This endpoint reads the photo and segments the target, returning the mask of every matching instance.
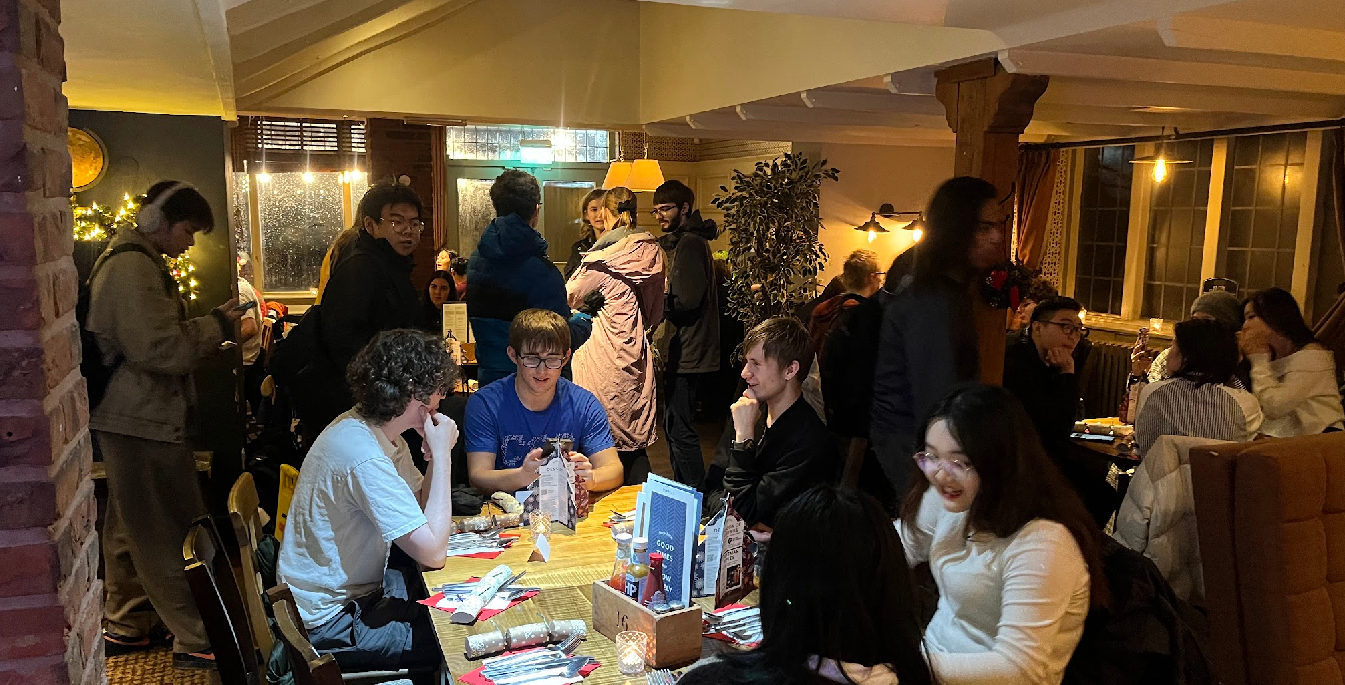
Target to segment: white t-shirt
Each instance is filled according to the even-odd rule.
[[[914,528],[897,523],[910,565],[928,561],[940,593],[937,609],[923,636],[930,665],[942,685],[994,684],[1003,685],[1058,683],[1082,635],[1090,600],[1089,569],[1069,529],[1054,521],[1034,518],[1010,537],[999,538],[987,533],[967,534],[967,513],[949,513],[932,487],[924,495]]]
[[[257,302],[257,305],[243,315],[252,318],[257,327],[257,333],[251,338],[242,342],[241,349],[244,365],[250,365],[256,362],[260,354],[262,341],[261,327],[263,322],[262,309],[264,305],[259,300],[255,289],[246,279],[239,277],[238,282],[239,303]]]
[[[312,629],[332,619],[348,601],[381,588],[392,541],[428,523],[414,493],[419,491],[423,478],[413,464],[405,441],[399,438],[394,443],[352,410],[334,420],[316,439],[303,464],[290,507],[284,539],[278,559],[277,579],[289,585],[306,628]]]

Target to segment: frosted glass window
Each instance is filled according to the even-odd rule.
[[[459,178],[457,182],[458,206],[459,254],[466,256],[472,254],[484,230],[495,217],[494,209],[489,196],[489,191],[494,179],[473,179]]]
[[[303,173],[271,173],[268,183],[258,183],[258,204],[265,291],[309,291],[317,288],[322,260],[334,237],[343,227],[343,208],[341,174],[337,172],[311,173],[311,182],[305,182]]]
[[[230,225],[236,246],[239,251],[250,254],[252,250],[252,233],[249,214],[250,202],[250,182],[249,175],[244,172],[234,172],[231,176],[231,186],[232,200],[230,210]]]
[[[468,160],[519,161],[521,157],[521,140],[551,140],[554,162],[578,162],[607,163],[610,159],[608,130],[571,129],[530,126],[501,126],[461,126],[447,127],[447,151],[450,159]]]

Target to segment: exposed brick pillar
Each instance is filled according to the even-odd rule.
[[[69,197],[71,170],[66,141],[67,103],[61,91],[65,75],[59,0],[0,0],[0,684],[80,684],[106,682],[100,629],[103,587],[96,577],[98,546],[94,530],[95,505],[90,477],[91,455],[86,387],[79,371],[80,347],[74,312],[77,296],[77,273],[71,257],[73,243]]]

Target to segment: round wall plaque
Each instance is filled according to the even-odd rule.
[[[74,191],[81,191],[90,187],[100,180],[106,170],[107,151],[101,140],[91,131],[70,127],[68,131],[68,147],[72,163],[72,185]]]

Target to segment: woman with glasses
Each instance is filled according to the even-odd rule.
[[[601,212],[603,197],[606,191],[600,188],[594,188],[585,195],[580,205],[581,237],[572,244],[571,252],[566,264],[564,274],[567,279],[579,268],[584,253],[592,249],[594,244],[606,231]]]
[[[1135,421],[1135,448],[1141,457],[1149,451],[1161,435],[1179,435],[1237,442],[1250,441],[1261,426],[1263,417],[1260,405],[1254,396],[1242,388],[1236,377],[1240,357],[1235,333],[1220,322],[1206,319],[1190,319],[1174,326],[1174,341],[1167,354],[1166,365],[1168,379],[1146,385],[1140,392]]]
[[[1080,640],[1089,608],[1106,605],[1107,591],[1101,564],[1102,535],[1073,491],[1044,452],[1022,406],[1003,388],[964,384],[936,403],[919,428],[919,450],[911,459],[924,477],[913,483],[902,504],[899,527],[909,565],[928,562],[939,591],[938,607],[924,634],[926,652],[937,682],[949,685],[984,683],[1036,685],[1060,683],[1066,666]]]
[[[654,236],[636,226],[637,203],[633,192],[621,186],[605,192],[594,225],[606,228],[567,283],[570,306],[579,309],[591,292],[601,292],[605,303],[595,317],[591,339],[574,353],[574,382],[594,393],[607,410],[615,443],[623,465],[627,484],[643,483],[648,473],[648,459],[645,449],[656,440],[656,415],[654,359],[646,333],[663,318],[665,274],[663,252]]]

